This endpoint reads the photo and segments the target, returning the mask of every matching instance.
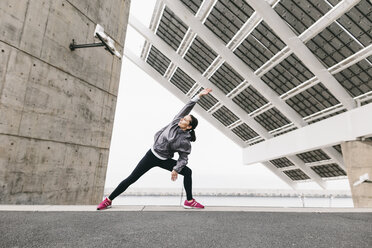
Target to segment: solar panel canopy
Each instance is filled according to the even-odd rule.
[[[264,1],[242,0],[166,0],[157,2],[149,30],[154,34],[156,38],[146,40],[140,58],[167,82],[166,86],[176,91],[179,96],[192,97],[206,87],[213,87],[213,92],[202,99],[197,103],[212,124],[243,148],[256,146],[271,139],[289,134],[292,132],[367,105],[372,102],[372,2],[367,0],[353,1],[329,0],[268,0]],[[346,171],[342,159],[342,151],[339,143],[269,160],[263,163],[278,175],[290,182],[314,181],[321,185],[326,180],[346,178]]]

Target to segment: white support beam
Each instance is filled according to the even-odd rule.
[[[207,18],[210,13],[217,2],[219,0],[203,0],[200,7],[195,15],[200,21],[204,23],[204,22]]]
[[[128,23],[147,40],[151,42],[159,51],[167,56],[173,63],[179,67],[198,83],[200,85],[205,88],[213,88],[213,96],[218,100],[237,116],[246,123],[258,134],[266,139],[270,138],[273,136],[267,132],[258,122],[248,115],[244,110],[239,107],[220,90],[206,78],[190,64],[187,62],[178,54],[167,44],[160,38],[147,28],[138,20],[134,16],[130,15]]]
[[[316,173],[309,167],[300,159],[296,156],[288,156],[287,159],[288,159],[304,172],[306,174],[316,183],[322,188],[325,189],[327,189],[327,183]]]
[[[150,29],[155,32],[158,26],[162,15],[164,10],[164,4],[161,0],[157,0],[155,5],[153,14],[151,20],[150,25]],[[147,56],[149,52],[150,47],[150,43],[146,41],[145,42],[145,43],[141,53],[141,58],[145,60],[146,60]]]
[[[216,52],[242,76],[246,80],[256,89],[282,113],[298,127],[304,126],[308,125],[303,120],[300,115],[296,112],[269,87],[261,79],[255,75],[253,71],[230,50],[222,42],[215,34],[206,27],[184,7],[180,1],[168,0],[164,0],[164,2],[167,6],[170,9],[185,23],[195,32]]]
[[[266,1],[245,0],[252,7],[261,15],[263,19],[274,31],[281,39],[293,52],[303,63],[328,89],[336,98],[340,102],[349,110],[350,110],[356,107],[356,104],[354,100],[347,92],[319,61],[315,56],[296,35],[284,21],[272,8]]]
[[[273,138],[249,147],[243,149],[243,160],[245,164],[251,164],[297,154],[317,149],[321,149],[344,169],[345,168],[342,157],[332,146],[348,140],[355,140],[359,137],[367,136],[372,134],[372,103],[360,107],[340,114],[307,126]]]
[[[327,159],[325,160],[324,160],[312,162],[305,163],[305,165],[309,167],[318,166],[326,165],[331,164],[336,162],[332,159]]]
[[[282,172],[277,169],[279,168],[277,168],[269,162],[263,162],[262,164],[277,176],[287,184],[293,189],[296,190],[298,188],[298,184],[297,183],[293,181]]]
[[[128,49],[124,49],[124,56],[127,58],[140,68],[150,76],[161,85],[183,102],[186,103],[191,99],[183,94],[178,88],[171,84],[163,77],[153,68],[151,66]],[[204,118],[210,123],[218,130],[239,146],[244,148],[245,144],[240,138],[230,131],[222,124],[216,119],[207,113],[203,108],[198,105],[194,106],[194,111]]]

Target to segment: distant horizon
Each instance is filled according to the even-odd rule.
[[[301,196],[310,197],[351,197],[351,192],[348,190],[323,190],[307,189],[303,190],[285,189],[263,189],[241,188],[193,188],[193,194],[199,196],[247,196],[270,197],[297,197]],[[182,192],[180,188],[155,188],[132,187],[127,189],[123,196],[175,196],[185,194],[184,189]],[[114,188],[109,187],[104,189],[104,195],[108,195],[112,192]]]

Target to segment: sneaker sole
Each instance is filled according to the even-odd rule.
[[[187,209],[203,209],[205,208],[200,208],[188,206],[183,205],[184,208]]]
[[[108,206],[108,207],[101,209],[97,208],[97,210],[104,210],[112,207],[113,206]]]

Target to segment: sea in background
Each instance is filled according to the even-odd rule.
[[[315,191],[311,190],[307,191],[277,190],[261,190],[229,189],[200,189],[194,191],[194,198],[201,203],[207,206],[241,206],[264,207],[299,207],[350,208],[354,207],[350,192],[346,191]],[[186,197],[185,192],[177,189],[128,189],[125,193],[117,197],[114,201],[114,205],[145,205],[168,206],[178,206],[182,204]],[[105,196],[109,195],[112,189],[105,189]]]

